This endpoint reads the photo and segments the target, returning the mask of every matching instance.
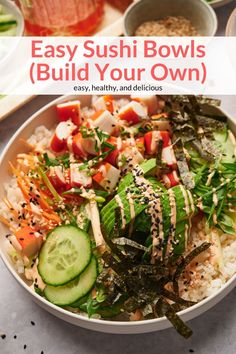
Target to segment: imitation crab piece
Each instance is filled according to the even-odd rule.
[[[120,177],[120,171],[109,163],[105,163],[101,165],[100,166],[97,173],[93,176],[93,180],[106,190],[109,192],[112,192],[117,185]]]
[[[103,96],[98,98],[93,104],[94,107],[96,111],[104,110],[108,110],[111,113],[115,112],[114,111],[114,100],[112,96],[110,95],[105,95]]]
[[[175,170],[167,174],[164,174],[162,177],[164,185],[165,183],[166,188],[170,188],[175,186],[179,184],[179,178],[176,171]]]
[[[109,155],[103,160],[109,163],[114,166],[117,166],[118,161],[118,157],[121,150],[121,145],[119,148],[119,142],[118,138],[112,136],[107,140],[107,144],[108,143],[115,147],[115,149],[109,153]],[[105,147],[104,150],[104,151],[108,151],[109,149],[109,147]]]
[[[37,232],[32,228],[28,226],[26,226],[22,228],[15,232],[15,236],[22,249],[22,252],[25,256],[30,257],[34,256],[40,249],[43,241],[43,236]]]
[[[158,102],[157,97],[156,95],[144,96],[137,96],[133,95],[132,94],[131,99],[140,103],[144,105],[147,109],[149,115],[151,115],[157,113],[158,109]]]
[[[176,159],[172,145],[166,147],[164,147],[162,151],[162,159],[163,163],[167,165],[167,166],[173,168],[171,169],[176,169],[177,167],[177,163]]]
[[[171,132],[171,126],[170,122],[166,113],[160,113],[162,114],[158,114],[152,115],[152,122],[153,126],[157,128],[158,130],[163,131],[167,131]]]
[[[86,169],[82,170],[80,170],[80,168],[82,164],[76,163],[74,163],[70,165],[70,183],[72,187],[91,187],[92,183],[92,179],[91,177]]]
[[[83,149],[87,154],[95,156],[98,155],[97,142],[94,138],[95,137],[90,137],[86,138],[82,138],[82,147]]]
[[[50,180],[50,181],[57,190],[66,188],[67,184],[67,182],[65,176],[64,171],[62,166],[51,166],[49,170],[48,177]]]
[[[119,160],[121,164],[122,169],[126,169],[130,170],[131,168],[132,167],[145,161],[143,156],[136,146],[133,147],[128,147],[124,149],[121,153],[119,157]]]
[[[56,107],[59,121],[61,122],[71,120],[76,126],[80,126],[82,122],[81,109],[81,104],[79,100],[74,100],[76,101],[72,101],[59,104]]]
[[[76,129],[76,127],[71,121],[68,121],[64,122],[60,122],[57,126],[54,134],[51,140],[51,141],[50,145],[52,150],[55,152],[60,152],[67,149],[67,140],[70,136]]]
[[[76,134],[72,137],[72,150],[74,154],[78,157],[82,157],[83,158],[87,157],[87,152],[84,150],[82,142],[83,142],[83,138],[81,133],[80,132]]]
[[[152,155],[157,153],[158,145],[158,143],[161,139],[163,142],[163,148],[165,148],[171,145],[171,141],[169,132],[167,131],[149,131],[151,132],[147,132],[144,137],[145,141],[145,145],[146,151],[147,154]]]
[[[138,123],[144,119],[148,118],[147,117],[147,113],[145,109],[139,102],[131,101],[120,109],[118,113],[118,116],[120,120],[123,120],[129,123],[129,125],[137,124]]]
[[[107,110],[101,110],[97,112],[92,116],[93,123],[92,121],[92,123],[95,128],[99,128],[102,131],[110,135],[114,133],[115,130],[117,125],[117,121],[115,117]]]

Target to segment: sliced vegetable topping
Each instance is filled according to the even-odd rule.
[[[38,270],[44,282],[50,285],[57,286],[65,284],[77,277],[87,266],[91,258],[91,247],[88,233],[76,227],[68,225],[69,226],[59,226],[49,233],[45,242],[43,245],[39,255],[39,259]]]

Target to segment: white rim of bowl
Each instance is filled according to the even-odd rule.
[[[22,286],[26,289],[28,293],[47,306],[60,313],[64,315],[75,319],[79,319],[90,324],[91,322],[99,326],[105,327],[109,326],[116,327],[139,327],[143,325],[162,323],[167,323],[166,328],[171,327],[171,325],[166,317],[159,318],[147,320],[137,321],[116,321],[88,318],[79,314],[76,314],[62,308],[53,304],[33,291],[32,290],[19,275],[14,267],[10,263],[7,258],[4,254],[0,247],[0,255],[5,265],[9,271],[18,282]],[[6,154],[11,146],[15,141],[20,133],[41,114],[49,108],[57,103],[66,100],[69,96],[64,95],[52,101],[40,109],[24,122],[24,123],[14,134],[9,141],[7,145],[3,151],[0,157],[0,167]],[[218,291],[194,305],[177,313],[180,317],[188,314],[210,302],[213,299],[218,296],[236,280],[236,274],[234,274]],[[225,114],[229,117],[231,122],[232,122],[236,125],[235,121],[230,117],[225,110],[223,110]],[[202,313],[201,311],[200,313],[190,319],[193,319]],[[213,303],[208,309],[209,309],[217,303]],[[104,329],[103,332],[107,332]]]
[[[214,21],[214,27],[211,35],[208,35],[208,37],[214,37],[216,33],[218,26],[218,20],[215,12],[209,3],[208,3],[204,0],[197,0],[199,1],[208,9],[212,16]],[[123,32],[125,36],[129,36],[129,35],[126,30],[126,20],[128,15],[130,11],[132,11],[134,7],[139,6],[139,3],[142,1],[146,1],[144,0],[139,0],[134,2],[126,9],[123,19]],[[230,1],[232,0],[228,0]]]

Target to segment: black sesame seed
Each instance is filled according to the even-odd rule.
[[[31,325],[34,326],[35,326],[35,322],[33,321],[31,321]]]
[[[189,349],[189,352],[192,353],[195,351],[193,349]]]
[[[5,333],[4,335],[3,333],[1,336],[2,339],[5,339],[6,337]]]
[[[23,349],[24,347],[24,351],[27,347],[27,345],[25,343]]]
[[[15,336],[12,338],[16,339],[17,337],[17,335],[13,335]]]

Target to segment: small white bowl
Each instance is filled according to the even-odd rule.
[[[226,36],[236,36],[236,7],[231,14],[227,23],[226,30]]]
[[[0,4],[3,5],[4,8],[6,8],[7,12],[11,13],[15,18],[17,22],[16,32],[16,36],[22,36],[24,32],[24,19],[21,12],[18,7],[15,3],[9,0],[1,0]]]
[[[27,284],[26,280],[18,275],[10,258],[7,253],[7,242],[5,235],[10,231],[0,223],[0,254],[6,266],[10,272],[26,291],[31,295],[32,299],[36,302],[43,308],[54,315],[66,321],[78,326],[97,331],[102,332],[118,334],[130,334],[152,332],[162,330],[172,326],[165,317],[156,319],[130,322],[121,322],[93,319],[89,319],[78,314],[72,313],[54,305],[34,292]],[[0,201],[5,195],[3,184],[11,178],[8,173],[9,161],[14,161],[18,152],[25,152],[25,146],[20,140],[21,138],[28,139],[33,133],[37,126],[44,125],[50,129],[57,121],[56,115],[55,104],[70,99],[79,99],[83,106],[89,106],[91,103],[92,96],[67,96],[55,100],[37,112],[22,125],[20,129],[16,132],[7,145],[0,159]],[[217,303],[231,291],[236,286],[236,275],[234,275],[219,291],[195,305],[178,313],[185,322],[192,319],[208,310]],[[231,118],[229,118],[229,125],[236,135],[236,122]]]
[[[208,3],[204,0],[141,0],[132,4],[126,11],[124,17],[124,34],[127,36],[133,36],[137,28],[143,23],[147,21],[153,21],[164,18],[168,16],[182,16],[189,20],[200,34],[201,35],[210,37],[215,35],[217,28],[217,18],[215,12]]]

